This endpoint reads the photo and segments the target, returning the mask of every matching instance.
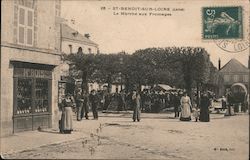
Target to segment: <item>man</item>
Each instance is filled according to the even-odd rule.
[[[174,106],[175,116],[175,117],[179,117],[180,102],[180,98],[178,94],[179,93],[173,93],[173,101],[172,102]]]
[[[90,119],[88,117],[89,108],[89,106],[88,102],[89,104],[88,98],[88,94],[86,90],[83,90],[82,96],[84,101],[83,100],[83,105],[81,114],[81,118],[83,118],[83,115],[86,119]]]
[[[81,121],[82,119],[81,112],[82,114],[83,104],[84,100],[82,94],[82,89],[80,88],[78,88],[76,96],[76,100],[77,114],[77,121]]]
[[[133,120],[135,123],[136,119],[139,123],[140,119],[141,107],[141,101],[140,94],[138,92],[134,91],[133,90],[132,99],[132,103],[134,108],[133,109]]]
[[[94,119],[96,119],[97,121],[98,117],[97,107],[98,99],[97,101],[96,91],[94,90],[92,90],[89,96],[89,100],[91,105],[92,110]]]

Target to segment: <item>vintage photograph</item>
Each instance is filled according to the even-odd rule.
[[[249,160],[249,78],[250,74],[249,31],[250,18],[249,13],[249,0],[228,1],[224,0],[65,0],[1,0],[1,45],[0,64],[1,68],[0,85],[0,135],[1,141],[0,146],[1,158],[6,159],[140,159],[185,160]]]

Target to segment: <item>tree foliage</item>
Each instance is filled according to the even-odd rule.
[[[151,85],[163,83],[163,84],[167,84],[181,88],[185,88],[189,91],[193,87],[199,84],[205,84],[213,82],[214,84],[213,75],[216,71],[210,61],[209,55],[204,48],[196,47],[169,47],[165,48],[149,48],[138,50],[134,53],[130,55],[123,52],[115,54],[84,54],[80,52],[66,56],[66,59],[72,62],[71,72],[76,74],[72,76],[82,77],[83,83],[87,83],[89,81],[94,81],[100,83],[108,83],[110,84],[116,80],[117,75],[122,76],[123,82],[127,88],[131,88],[135,85]],[[80,70],[81,74],[78,74]]]

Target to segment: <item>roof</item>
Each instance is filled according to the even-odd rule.
[[[70,39],[71,40],[80,42],[90,44],[97,46],[99,45],[97,44],[96,43],[92,41],[88,38],[83,35],[76,30],[72,28],[66,24],[62,24],[62,38]],[[76,34],[74,36],[74,33],[78,33]]]
[[[232,59],[221,68],[220,72],[232,72],[230,73],[239,72],[244,72],[249,73],[249,69],[246,67],[241,63],[237,60],[233,58],[234,59]]]
[[[172,89],[173,88],[168,85],[163,84],[159,84],[153,88],[156,90],[163,90],[167,91]]]

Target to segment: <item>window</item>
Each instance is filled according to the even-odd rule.
[[[69,52],[71,55],[72,51],[72,45],[71,44],[67,46],[69,46]]]
[[[224,75],[224,80],[225,82],[229,82],[230,80],[230,76],[228,75]]]
[[[91,54],[92,50],[91,52],[91,48],[88,48],[89,53]]]
[[[14,91],[15,89],[14,95],[16,95],[14,109],[14,113],[15,115],[26,114],[31,114],[45,112],[50,112],[50,104],[51,98],[50,94],[51,86],[51,77],[52,73],[51,71],[35,69],[21,68],[14,68],[14,87],[15,85]]]
[[[83,47],[79,47],[77,53],[83,53],[82,48]]]
[[[34,10],[26,7],[20,6],[19,5],[19,9],[18,14],[19,14],[18,19],[19,17],[18,24],[18,43],[24,45],[32,46],[33,45],[33,41],[34,23]]]
[[[37,112],[46,112],[49,110],[49,106],[48,95],[49,97],[48,91],[49,87],[48,86],[48,80],[44,79],[35,79],[36,84],[35,85],[35,107],[34,111]]]
[[[243,82],[248,82],[249,75],[243,75]]]
[[[31,113],[32,111],[32,79],[24,78],[19,78],[17,82],[17,105],[16,114],[24,114]]]
[[[235,75],[234,74],[233,79],[234,82],[238,82],[239,80],[239,75]]]

